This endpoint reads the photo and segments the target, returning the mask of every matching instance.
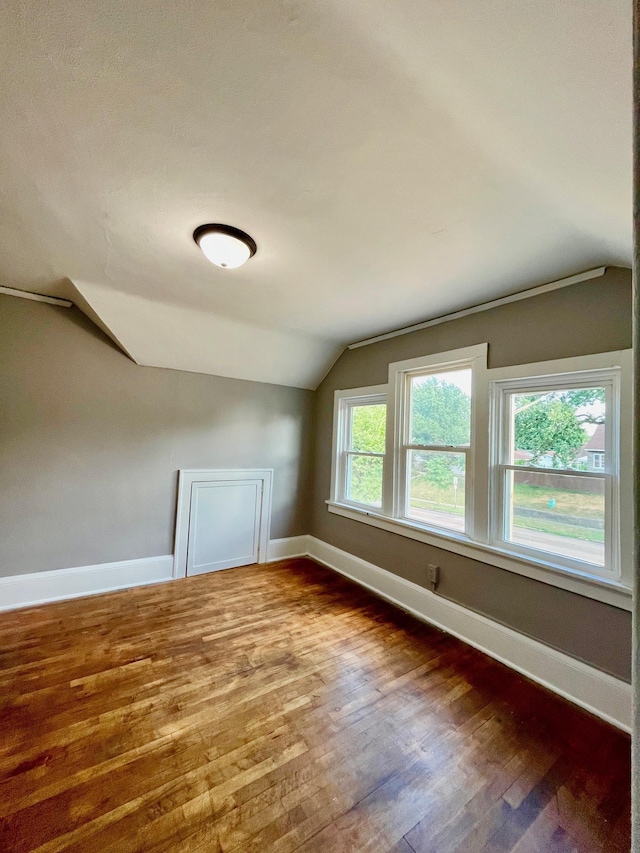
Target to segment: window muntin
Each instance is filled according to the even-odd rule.
[[[608,577],[620,577],[617,528],[617,475],[618,461],[614,436],[617,431],[618,383],[616,370],[597,373],[580,373],[497,382],[496,417],[492,430],[495,447],[493,523],[495,544],[553,564]],[[600,467],[595,468],[589,448],[593,443],[604,446]]]
[[[440,528],[460,534],[466,534],[468,526],[467,511],[469,483],[466,475],[469,465],[467,457],[471,453],[473,369],[468,363],[447,369],[437,366],[430,370],[410,371],[405,374],[403,386],[407,414],[400,459],[401,475],[404,486],[399,508],[400,517],[431,527]]]

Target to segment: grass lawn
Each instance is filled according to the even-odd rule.
[[[604,531],[596,529],[581,527],[574,525],[568,525],[543,519],[534,519],[517,516],[514,520],[514,528],[526,529],[553,534],[583,541],[598,542],[604,542]]]
[[[541,487],[525,484],[515,484],[515,505],[524,508],[558,512],[558,514],[587,518],[595,518],[602,519],[604,512],[604,495],[590,494],[579,492]],[[555,500],[555,507],[551,510],[548,504],[549,500]]]
[[[517,507],[577,517],[602,519],[604,514],[604,499],[602,495],[587,494],[580,492],[539,487],[526,484],[516,484],[514,490],[515,503]],[[464,484],[462,478],[457,493],[457,507],[453,487],[441,488],[427,481],[425,477],[412,478],[411,491],[411,505],[417,508],[440,510],[459,515],[464,514]],[[517,527],[589,541],[600,542],[604,541],[604,531],[567,524],[549,519],[528,518],[517,516]],[[555,507],[549,508],[549,500],[555,500]]]

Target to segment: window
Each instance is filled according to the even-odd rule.
[[[336,462],[338,499],[346,503],[375,508],[382,508],[387,411],[386,393],[377,393],[377,388],[349,392],[349,396],[340,396],[337,411],[337,421],[335,426],[339,436],[338,441],[340,448],[339,456]]]
[[[466,481],[467,457],[470,451],[471,421],[471,394],[472,372],[470,366],[442,372],[421,371],[406,374],[404,391],[408,412],[402,450],[404,489],[401,509],[403,517],[438,527],[464,532],[466,528]]]
[[[473,485],[482,479],[473,476],[474,454],[472,438],[474,427],[473,403],[480,376],[486,372],[487,345],[479,346],[389,365],[390,385],[336,391],[334,415],[334,444],[331,503],[335,505],[350,505],[417,526],[467,538],[473,519]]]
[[[616,577],[619,573],[619,558],[617,544],[618,463],[614,436],[617,432],[619,401],[618,371],[610,370],[496,382],[493,389],[495,418],[493,433],[495,461],[493,489],[494,540],[499,545],[539,559],[551,559],[554,563],[599,575]],[[588,450],[596,433],[604,451],[594,454]]]
[[[389,385],[336,392],[330,511],[628,609],[632,562],[631,473],[631,352],[627,351],[487,370],[487,344],[481,345],[389,365]]]
[[[393,450],[394,465],[388,474],[390,498],[387,503],[387,514],[412,524],[448,535],[467,538],[475,535],[474,504],[483,491],[483,479],[475,474],[476,455],[475,450],[476,399],[485,395],[487,344],[477,346],[393,364],[389,368],[390,390],[389,398],[394,400],[393,431],[387,442],[388,454]]]

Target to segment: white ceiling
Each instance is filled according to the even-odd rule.
[[[631,2],[626,0],[252,0],[51,0],[5,0],[0,9],[0,284],[86,301],[135,360],[144,363],[313,388],[342,344],[602,264],[631,265]],[[258,242],[258,255],[239,271],[219,270],[208,263],[190,238],[195,226],[210,221],[224,222],[246,229]]]

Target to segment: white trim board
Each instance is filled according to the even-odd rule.
[[[355,349],[436,325],[507,304],[529,298],[569,286],[584,281],[603,276],[607,268],[603,266],[586,271],[578,274],[537,286],[486,302],[415,324],[355,342],[349,345],[346,349]]]
[[[302,535],[298,536],[269,540],[266,562],[270,563],[292,558],[297,557],[307,556],[309,548],[309,535]]]
[[[173,557],[169,555],[86,566],[32,573],[0,578],[0,611],[4,611],[139,586],[164,582],[172,579]]]
[[[309,540],[309,556],[318,562],[336,571],[411,613],[420,619],[445,631],[626,732],[631,732],[632,708],[632,689],[630,684],[612,676],[444,598],[392,573],[310,535]]]
[[[0,286],[0,294],[51,304],[60,307],[70,307],[74,304],[69,300],[57,297],[53,297],[40,294],[29,291],[25,291],[4,286]]]

